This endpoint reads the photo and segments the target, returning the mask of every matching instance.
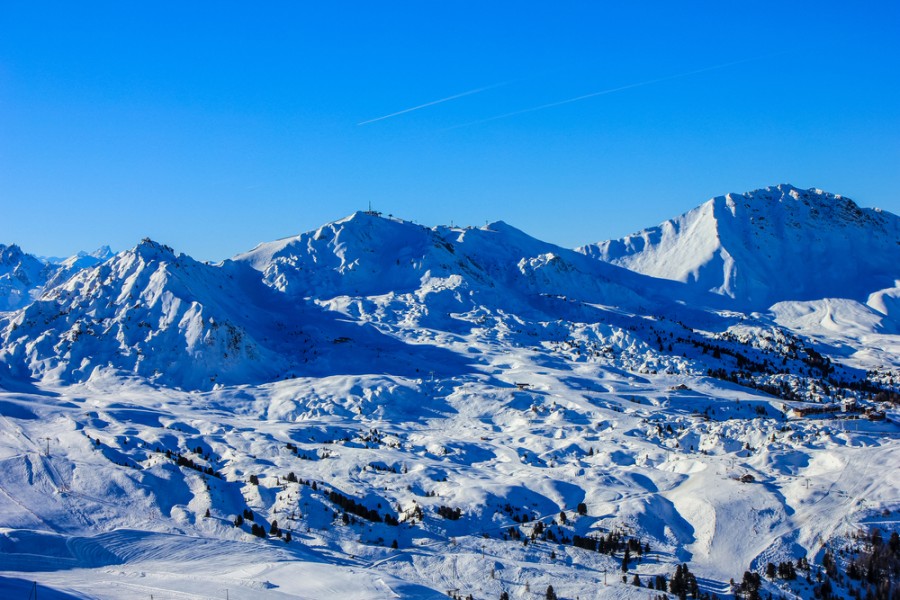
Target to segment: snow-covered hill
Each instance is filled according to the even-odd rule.
[[[866,301],[868,295],[880,289],[895,286],[900,258],[900,217],[877,209],[860,208],[850,199],[818,190],[801,190],[789,185],[780,185],[742,194],[730,194],[714,198],[687,213],[654,227],[623,238],[580,248],[584,254],[650,275],[683,282],[733,298],[739,307],[760,310],[784,300],[812,300],[835,297]]]

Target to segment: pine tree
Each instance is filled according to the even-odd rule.
[[[676,567],[675,573],[669,583],[669,591],[673,594],[681,598],[685,594],[684,587],[684,577],[682,565],[678,564]]]
[[[552,585],[548,585],[548,587],[546,593],[546,600],[558,600],[558,598],[554,590]]]
[[[746,571],[744,574],[741,585],[741,590],[744,594],[747,600],[760,600],[759,589],[761,585],[761,579],[759,574]]]

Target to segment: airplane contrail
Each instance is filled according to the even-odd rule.
[[[511,112],[446,128],[440,131],[446,131],[485,123],[510,117],[542,110],[600,96],[680,78],[728,67],[734,65],[779,55],[786,52],[780,52],[761,56],[748,58],[694,70],[612,88],[554,102]]]
[[[467,96],[472,95],[506,85],[510,82],[501,82],[495,84],[471,90],[440,99],[385,115],[357,123],[358,126],[364,125],[380,121],[432,106]]]

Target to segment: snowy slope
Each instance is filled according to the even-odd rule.
[[[128,598],[140,593],[157,598],[239,598],[320,598],[342,593],[352,598],[438,598],[451,588],[480,597],[531,597],[552,584],[562,597],[645,598],[647,589],[632,587],[630,578],[672,574],[675,564],[688,563],[701,579],[703,591],[728,595],[728,579],[766,562],[817,556],[822,541],[855,529],[867,517],[900,508],[897,431],[863,421],[845,430],[835,421],[785,422],[768,398],[699,378],[637,375],[599,364],[559,361],[549,366],[542,351],[477,348],[509,362],[485,367],[481,375],[424,380],[384,377],[301,378],[262,386],[225,388],[202,394],[148,388],[109,378],[32,394],[0,392],[0,558],[0,590],[25,590],[29,580],[89,598]],[[649,545],[650,552],[630,565],[628,585],[620,581],[622,553],[602,554],[538,536],[528,546],[509,538],[511,528],[528,540],[538,521],[559,538],[623,531]],[[399,527],[361,520],[345,523],[322,489],[333,490],[405,520]],[[293,535],[290,544],[273,535],[260,539],[230,522],[246,508],[268,532],[273,521]],[[209,477],[166,456],[167,449],[222,474]],[[512,375],[535,384],[527,392],[491,380]],[[462,510],[458,522],[438,515],[440,505]],[[290,482],[288,472],[318,486]]]
[[[834,297],[864,301],[871,292],[893,286],[900,273],[897,267],[900,254],[900,217],[877,209],[861,209],[850,199],[818,190],[801,190],[789,185],[780,185],[742,194],[730,194],[714,198],[691,211],[657,226],[618,240],[608,241],[580,248],[584,254],[650,275],[683,282],[733,298],[739,307],[760,310],[782,300],[812,300]]]

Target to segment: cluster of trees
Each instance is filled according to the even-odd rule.
[[[376,429],[372,427],[366,435],[360,434],[359,439],[368,446],[369,442],[380,446],[384,444],[383,435]]]
[[[444,505],[440,505],[437,510],[438,515],[449,520],[458,520],[462,517],[462,512],[460,508],[452,508]]]
[[[875,529],[859,537],[863,545],[850,562],[846,572],[848,577],[859,582],[865,589],[865,600],[897,600],[900,596],[900,535],[894,531],[886,541],[880,530]],[[856,597],[862,597],[862,590],[857,590]]]
[[[589,536],[585,537],[574,535],[572,539],[572,545],[584,549],[611,555],[621,552],[635,553],[639,556],[650,552],[650,548],[649,544],[642,545],[636,538],[628,538],[622,534],[616,531],[611,531],[606,536],[596,537]]]
[[[286,448],[290,451],[296,456],[302,460],[314,460],[318,457],[314,456],[310,456],[304,453],[301,454],[298,447],[294,444],[290,442],[286,443]]]
[[[695,575],[689,571],[687,564],[677,565],[674,575],[669,583],[669,591],[681,600],[685,600],[689,594],[693,598],[699,598],[699,588]]]
[[[756,381],[753,377],[753,372],[737,370],[729,372],[722,368],[716,369],[707,369],[707,376],[726,381],[754,389],[773,396],[789,401],[798,401],[806,399],[790,388],[787,382],[782,381],[777,383],[767,383]]]
[[[719,600],[716,595],[700,591],[697,580],[686,564],[676,565],[676,571],[669,582],[664,575],[657,575],[647,581],[647,588],[671,593],[681,600],[685,600],[689,596],[694,599],[705,600]],[[633,585],[640,587],[642,582],[636,573],[632,581]],[[656,600],[668,600],[668,594],[655,595]]]
[[[786,382],[763,382],[756,379],[757,375],[776,375],[785,371],[788,359],[800,361],[806,368],[807,376],[822,380],[829,379],[835,372],[834,366],[829,358],[808,347],[803,347],[795,340],[790,341],[783,350],[778,351],[782,358],[780,368],[769,358],[752,359],[738,350],[699,339],[678,337],[677,342],[688,343],[702,350],[703,354],[710,354],[713,359],[720,360],[724,354],[734,359],[736,368],[729,370],[722,367],[707,369],[708,376],[752,388],[789,401],[803,400],[802,395],[791,389]],[[751,346],[730,333],[720,334],[722,341]],[[798,374],[803,372],[798,368]]]
[[[398,473],[396,466],[388,466],[376,463],[370,462],[368,466],[374,470],[379,471],[385,472]]]
[[[239,527],[244,524],[245,520],[253,522],[255,518],[253,512],[249,509],[244,509],[242,514],[236,516],[233,523],[235,527]]]
[[[221,474],[209,466],[205,467],[182,455],[178,455],[176,462],[180,466],[190,468],[199,472],[219,478],[221,478]]]
[[[296,476],[293,472],[289,472],[284,478],[285,481],[293,483],[298,483],[305,486],[309,487],[313,490],[317,490],[318,486],[316,482],[311,480],[305,480]]]
[[[353,514],[370,521],[379,523],[386,522],[387,524],[396,526],[398,522],[396,518],[386,514],[384,520],[375,509],[370,509],[350,498],[346,497],[331,489],[328,493],[328,499],[342,509],[347,513]]]
[[[669,592],[682,600],[688,597],[704,600],[718,600],[718,596],[700,592],[696,578],[690,571],[686,564],[676,565],[676,571],[669,583],[664,575],[658,575],[648,581],[647,588],[658,590],[664,593],[656,596],[656,600],[669,600],[665,592]],[[545,600],[558,600],[558,596],[551,583],[547,588],[544,596]],[[510,600],[509,592],[504,591],[499,595],[499,600]],[[641,587],[640,577],[636,574],[632,582],[636,586]],[[451,597],[457,600],[463,600],[461,596],[451,592]],[[627,580],[623,575],[623,582]],[[526,584],[526,593],[529,586]]]
[[[795,567],[793,562],[789,561],[781,562],[776,566],[774,563],[768,563],[766,567],[766,576],[769,580],[773,580],[777,578],[788,580],[794,580],[797,576]]]
[[[233,521],[234,527],[241,527],[247,521],[252,522],[250,533],[261,538],[266,538],[267,536],[265,528],[262,525],[255,523],[255,517],[253,513],[250,509],[244,509],[241,514],[237,515]],[[290,531],[285,532],[280,529],[276,520],[273,520],[269,529],[269,535],[276,537],[283,538],[286,542],[290,542],[292,538]]]
[[[530,512],[526,512],[520,515],[521,508],[514,507],[507,503],[502,507],[502,511],[510,516],[512,520],[518,523],[527,523],[535,518]]]
[[[165,452],[166,457],[175,461],[178,466],[189,468],[204,474],[216,477],[221,479],[221,473],[217,472],[211,467],[200,464],[195,462],[191,459],[178,452],[174,453],[168,449]],[[198,446],[194,451],[198,454],[202,454],[202,448]],[[157,447],[156,452],[162,453],[161,449]],[[209,461],[209,454],[204,458]],[[99,437],[96,444],[99,445]]]
[[[860,397],[879,402],[889,402],[900,405],[900,394],[892,388],[893,382],[889,380],[887,386],[877,380],[877,372],[867,372],[865,377],[839,376],[830,358],[821,354],[812,348],[802,346],[798,340],[791,340],[784,349],[780,350],[781,362],[780,367],[767,358],[760,361],[753,360],[736,350],[704,341],[678,337],[677,342],[689,343],[701,349],[704,354],[711,354],[713,358],[719,359],[724,355],[732,356],[736,363],[737,369],[729,371],[724,368],[708,369],[707,375],[715,378],[732,382],[761,391],[789,401],[805,400],[802,394],[790,388],[787,382],[765,382],[755,379],[754,375],[774,375],[785,372],[788,360],[798,360],[806,369],[798,368],[795,373],[815,379],[826,394],[831,393],[831,389],[854,392]],[[725,341],[743,343],[734,336],[726,333],[719,336]]]
[[[747,600],[760,600],[759,590],[761,586],[762,582],[761,576],[757,572],[745,571],[736,595]]]

